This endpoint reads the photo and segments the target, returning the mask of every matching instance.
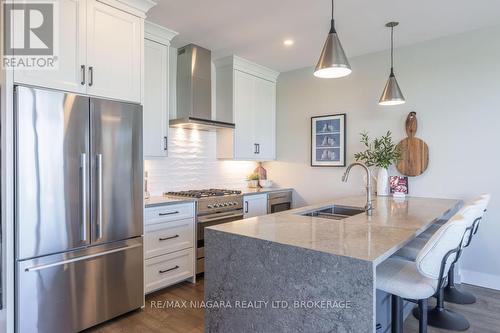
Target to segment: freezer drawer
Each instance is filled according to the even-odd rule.
[[[144,301],[143,282],[143,252],[142,237],[129,240],[90,248],[69,253],[18,262],[17,267],[17,276],[16,331],[22,333],[66,333],[77,332],[122,314],[141,307]]]

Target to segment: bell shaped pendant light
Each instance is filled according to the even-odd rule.
[[[393,68],[394,50],[394,27],[398,25],[398,22],[390,22],[385,25],[391,29],[391,66],[389,78],[386,84],[378,105],[385,105],[383,106],[393,105],[397,105],[404,104],[405,100],[396,79]]]
[[[340,78],[349,75],[352,71],[335,29],[334,20],[334,1],[332,0],[332,12],[331,27],[322,51],[314,72],[314,76],[321,78]]]

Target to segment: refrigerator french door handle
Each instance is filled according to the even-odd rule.
[[[81,230],[82,237],[82,241],[86,242],[87,238],[87,176],[86,178],[87,173],[86,164],[87,164],[86,157],[86,153],[81,153],[80,157],[81,185],[80,183],[81,197],[81,222],[82,232]]]
[[[67,264],[71,263],[90,259],[103,256],[110,254],[127,250],[142,246],[142,242],[141,244],[136,244],[107,251],[88,255],[80,257],[65,260],[46,264],[25,268],[24,272],[29,272],[42,270],[48,268]]]
[[[103,229],[102,222],[102,199],[103,183],[102,168],[102,154],[97,154],[97,239],[101,238],[102,236],[102,227]]]

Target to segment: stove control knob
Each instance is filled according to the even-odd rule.
[[[233,205],[238,205],[238,202],[232,202]]]
[[[211,204],[209,204],[208,203],[207,208],[212,209],[210,208],[214,208],[215,207]]]
[[[226,207],[231,205],[231,203],[227,202],[224,204]]]
[[[213,207],[216,208],[220,207],[221,206],[217,203],[218,204],[214,204]]]

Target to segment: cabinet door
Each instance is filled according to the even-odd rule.
[[[141,52],[143,43],[142,34],[143,24],[140,18],[94,0],[89,0],[87,10],[87,39],[88,93],[92,95],[137,102],[141,102]]]
[[[256,195],[249,195],[244,197],[244,218],[266,215],[267,213],[267,194],[258,194]]]
[[[234,159],[255,159],[254,154],[255,149],[254,144],[256,143],[254,139],[254,110],[255,100],[254,96],[255,88],[255,77],[246,73],[235,70],[234,73],[234,119],[236,126],[234,133]]]
[[[255,158],[262,160],[273,160],[277,157],[275,153],[276,129],[276,84],[267,80],[256,78],[255,81],[255,94],[254,98],[255,102],[254,115],[254,135],[255,141],[258,145],[258,149]]]
[[[79,93],[85,93],[86,89],[86,84],[83,76],[85,75],[85,68],[81,68],[86,64],[86,0],[59,0],[59,41],[57,65],[57,70],[15,70],[14,75],[14,80],[18,83],[22,83]]]
[[[169,117],[168,102],[168,63],[169,50],[168,46],[147,39],[145,40],[144,89],[143,118],[144,122],[143,140],[144,146],[144,156],[153,157],[163,157],[167,156],[167,138]]]

